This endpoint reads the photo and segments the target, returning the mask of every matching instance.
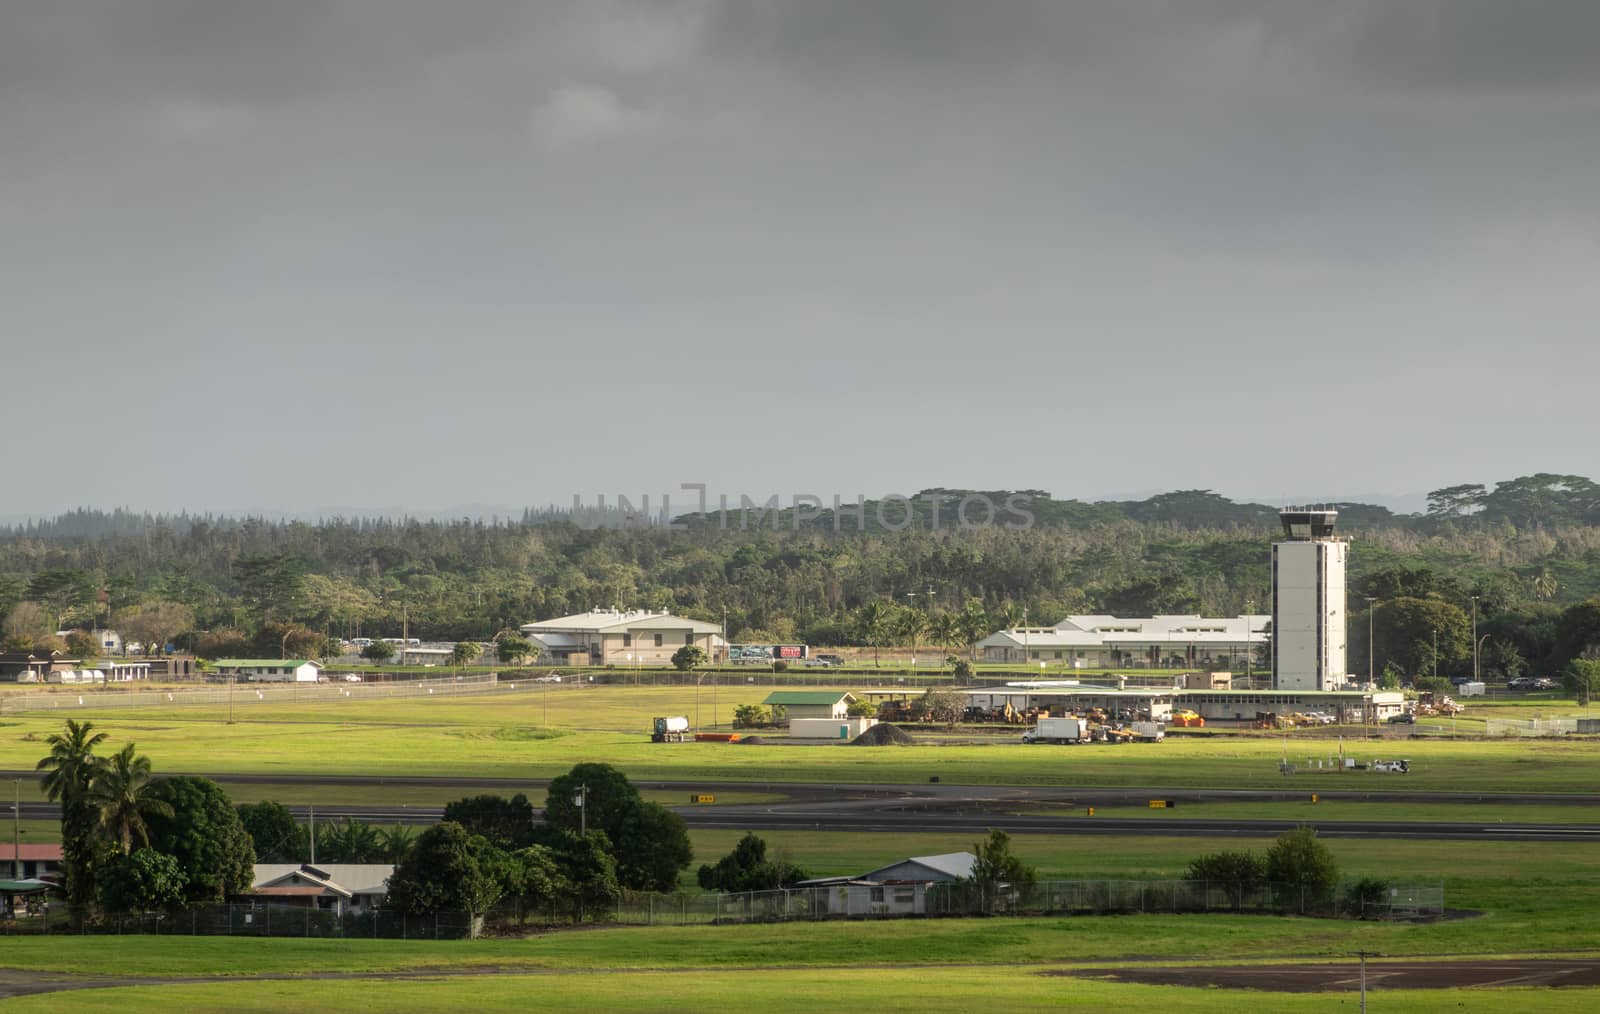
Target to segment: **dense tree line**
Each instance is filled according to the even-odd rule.
[[[956,491],[935,491],[944,500],[911,502],[916,522],[902,531],[834,529],[827,512],[800,521],[781,511],[744,530],[702,518],[682,532],[653,527],[583,528],[549,512],[514,522],[339,520],[318,523],[84,513],[0,534],[0,636],[11,646],[52,643],[56,629],[111,624],[147,644],[175,643],[208,655],[320,654],[330,637],[414,635],[426,638],[486,640],[523,622],[604,606],[646,607],[726,624],[735,640],[873,646],[911,642],[957,649],[1003,625],[1050,623],[1071,612],[1234,614],[1270,610],[1269,542],[1278,535],[1275,507],[1231,501],[1206,491],[1180,491],[1136,502],[1087,504],[1030,493],[1033,528],[960,527]],[[1351,659],[1365,659],[1365,595],[1378,597],[1376,654],[1405,672],[1458,669],[1471,656],[1470,625],[1458,622],[1477,595],[1483,654],[1500,670],[1563,663],[1600,640],[1600,630],[1573,611],[1600,593],[1600,521],[1593,482],[1576,476],[1543,475],[1434,491],[1428,514],[1398,517],[1376,506],[1341,504],[1341,528],[1352,535]]]

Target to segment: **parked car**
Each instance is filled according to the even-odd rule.
[[[1508,689],[1515,690],[1527,690],[1536,689],[1538,681],[1534,677],[1523,676],[1510,679],[1507,684]]]
[[[354,673],[346,673],[341,677],[343,681],[353,683],[358,683],[362,681],[361,675]]]
[[[1548,677],[1540,677],[1535,680],[1534,688],[1540,690],[1555,689],[1558,685],[1555,679]]]
[[[1414,714],[1410,712],[1402,712],[1388,717],[1387,722],[1391,724],[1415,724],[1416,719]]]

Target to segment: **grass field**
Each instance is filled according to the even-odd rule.
[[[110,747],[134,739],[160,770],[235,773],[419,774],[511,778],[550,778],[582,760],[607,760],[638,780],[791,781],[920,783],[935,775],[948,782],[983,784],[1270,788],[1355,789],[1379,793],[1401,790],[1594,792],[1600,740],[1365,740],[1353,731],[1344,740],[1345,754],[1362,759],[1407,757],[1413,770],[1403,777],[1367,773],[1279,775],[1280,757],[1298,765],[1337,754],[1334,740],[1268,736],[1170,738],[1165,744],[1051,749],[1008,743],[867,749],[832,746],[649,743],[646,729],[653,714],[699,714],[702,726],[728,728],[734,704],[761,701],[770,687],[723,687],[717,694],[688,687],[563,686],[550,690],[445,699],[343,700],[299,704],[260,703],[239,706],[235,725],[208,708],[160,707],[73,712],[111,734]],[[9,716],[0,726],[0,768],[32,768],[63,714]]]
[[[193,1011],[344,1011],[361,1008],[454,1013],[469,999],[473,1010],[584,1009],[655,1011],[674,1008],[795,1011],[835,1011],[847,1004],[870,1002],[877,1008],[944,1011],[1053,1009],[1170,1010],[1232,1014],[1246,1004],[1286,1013],[1327,1011],[1332,1003],[1357,1003],[1354,991],[1300,994],[1140,985],[1094,981],[1089,972],[1082,978],[1044,977],[1045,969],[1009,970],[1001,976],[993,968],[928,969],[829,969],[821,979],[813,971],[696,971],[691,974],[648,972],[396,980],[272,981],[244,985],[215,983],[100,989],[11,1000],[7,1009],[19,1011]],[[1497,1011],[1535,1009],[1553,1014],[1592,1011],[1600,1001],[1600,990],[1506,988],[1373,992],[1382,1009],[1427,1012]]]

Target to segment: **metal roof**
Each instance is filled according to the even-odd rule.
[[[549,632],[576,633],[625,632],[642,629],[691,629],[697,633],[720,633],[720,625],[647,610],[628,610],[597,609],[584,613],[523,624],[519,628],[523,633],[538,634]]]
[[[847,698],[854,700],[854,695],[848,692],[828,691],[773,691],[762,703],[770,705],[807,705],[832,706]]]
[[[219,659],[212,664],[216,667],[235,668],[296,668],[309,664],[320,668],[323,664],[315,660],[301,659]]]

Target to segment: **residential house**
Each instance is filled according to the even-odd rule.
[[[821,914],[854,916],[877,915],[928,915],[928,890],[930,886],[970,878],[977,857],[969,852],[952,853],[908,858],[854,877],[817,878],[796,883],[794,889],[813,888]]]
[[[388,864],[255,864],[250,898],[331,911],[338,915],[357,914],[381,905],[388,892],[387,882],[396,868]]]

